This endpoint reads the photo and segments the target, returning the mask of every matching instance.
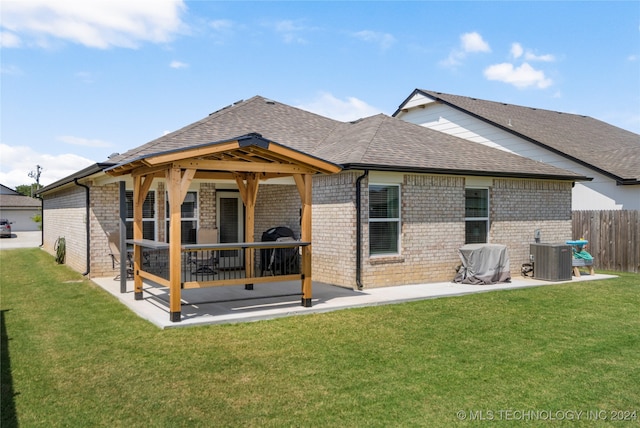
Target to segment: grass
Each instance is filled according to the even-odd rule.
[[[365,426],[370,427],[476,425],[481,417],[507,427],[523,420],[522,411],[538,411],[539,418],[548,419],[551,410],[554,420],[544,420],[545,425],[592,426],[595,416],[608,418],[597,423],[609,424],[614,411],[636,411],[636,422],[640,417],[640,275],[623,274],[617,279],[565,284],[367,308],[241,324],[160,330],[133,314],[111,296],[67,267],[56,265],[52,257],[38,249],[0,251],[2,328],[2,426],[235,426]],[[580,420],[559,420],[571,411],[585,411]]]

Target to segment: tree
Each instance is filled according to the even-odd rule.
[[[36,191],[43,187],[42,186],[38,184],[34,183],[35,184],[25,184],[16,186],[15,189],[17,192],[23,195],[32,197],[34,196]]]

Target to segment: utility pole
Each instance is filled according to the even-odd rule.
[[[42,167],[39,165],[36,166],[36,171],[33,171],[29,172],[28,176],[35,179],[36,183],[36,190],[39,190],[40,186],[39,180],[42,171]],[[33,184],[31,187],[31,197],[33,197],[34,193],[33,188]]]

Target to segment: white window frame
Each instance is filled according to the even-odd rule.
[[[199,227],[199,215],[200,205],[199,192],[196,190],[188,190],[187,194],[191,193],[195,194],[196,202],[196,206],[194,210],[194,217],[181,217],[181,223],[187,221],[195,221],[196,227],[195,226],[196,234]],[[165,193],[165,224],[166,230],[165,237],[165,241],[168,242],[169,238],[169,227],[170,215],[168,207],[169,201],[168,190]],[[196,239],[197,242],[197,236]]]
[[[148,222],[154,222],[154,235],[153,239],[156,240],[158,235],[158,225],[157,221],[158,213],[158,203],[157,192],[154,190],[149,190],[148,194],[154,194],[153,213],[153,217],[144,217],[144,211],[143,213],[143,217],[142,219],[143,223]],[[133,202],[133,196],[134,190],[126,190],[125,193],[127,198],[130,193],[131,195],[131,199]],[[133,224],[133,217],[127,217],[125,221],[127,225],[128,224]],[[143,226],[143,232],[144,230],[144,224]],[[128,214],[128,208],[127,211]]]
[[[371,240],[371,230],[369,227],[369,233],[368,237],[369,241],[369,257],[373,258],[380,257],[399,256],[402,250],[401,247],[402,223],[402,204],[401,185],[396,183],[387,183],[373,182],[369,184],[369,195],[372,187],[376,186],[389,187],[396,187],[398,190],[398,217],[378,218],[372,218],[368,215],[369,224],[379,222],[385,222],[389,223],[393,222],[397,222],[397,240],[396,244],[397,252],[379,253],[372,253]],[[371,199],[369,196],[369,204],[371,203]]]
[[[465,187],[465,197],[464,201],[465,207],[465,244],[467,244],[467,235],[466,231],[467,223],[471,221],[475,221],[477,222],[484,221],[486,224],[486,235],[485,242],[481,243],[489,243],[490,237],[490,214],[491,210],[490,203],[490,188],[488,187],[468,186],[470,187]],[[486,191],[487,203],[487,215],[482,217],[466,217],[466,210],[467,190],[482,190]]]

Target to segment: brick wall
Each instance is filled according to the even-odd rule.
[[[464,179],[459,177],[413,175],[405,175],[401,187],[401,213],[402,223],[400,256],[369,256],[368,243],[368,211],[363,209],[363,253],[364,257],[363,268],[363,283],[365,287],[374,287],[444,281],[451,280],[455,273],[455,266],[460,262],[456,251],[464,242]],[[363,206],[366,207],[368,202],[368,184],[363,182]]]
[[[419,175],[405,175],[401,188],[402,218],[401,255],[388,257],[368,257],[368,215],[363,209],[363,284],[368,287],[447,281],[452,280],[455,274],[455,267],[461,263],[457,251],[464,243],[465,235],[464,215],[465,178]],[[490,192],[490,233],[489,242],[506,245],[510,256],[510,268],[512,277],[520,275],[520,265],[528,261],[529,247],[536,229],[541,229],[543,242],[563,242],[571,237],[571,183],[538,180],[494,179]],[[368,188],[366,181],[363,185],[363,206],[367,206]]]
[[[512,276],[519,276],[521,265],[529,260],[529,246],[534,240],[534,233],[537,228],[541,231],[541,241],[548,243],[563,243],[567,240],[572,238],[571,211],[571,197],[572,187],[571,183],[540,180],[495,179],[491,192],[490,208],[491,212],[491,219],[490,242],[506,245],[509,252]]]
[[[357,178],[360,174],[352,172],[344,172],[339,174],[328,176],[316,176],[313,180],[313,210],[312,225],[313,235],[312,264],[313,280],[338,285],[351,288],[355,287],[356,243],[356,224],[355,185]]]
[[[119,267],[117,264],[113,270],[112,259],[110,255],[111,251],[109,247],[107,234],[112,233],[119,234],[119,182],[101,186],[92,186],[90,191],[91,199],[91,269],[90,276],[95,277],[116,276],[119,272]]]
[[[47,195],[43,203],[44,210],[43,221],[43,249],[55,256],[55,244],[59,237],[64,237],[66,250],[65,264],[80,272],[84,272],[86,268],[86,197],[85,188],[74,186]]]

